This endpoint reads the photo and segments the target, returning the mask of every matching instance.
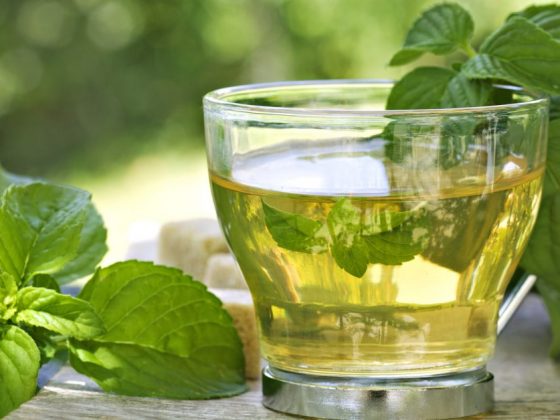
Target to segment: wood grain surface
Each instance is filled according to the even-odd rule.
[[[295,418],[267,410],[261,405],[260,384],[257,380],[250,384],[252,390],[235,398],[205,401],[183,401],[121,396],[102,393],[89,379],[75,373],[70,367],[63,367],[34,398],[9,415],[8,419],[87,419],[91,418],[120,419],[160,419],[175,418],[198,419],[288,419]],[[496,406],[494,412],[477,418],[500,419],[560,419],[560,363],[554,363],[547,355],[550,339],[550,329],[548,317],[539,297],[530,294],[499,338],[495,357],[489,365],[489,370],[494,373],[496,380]]]

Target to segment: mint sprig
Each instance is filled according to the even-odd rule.
[[[129,395],[181,398],[212,398],[234,395],[245,391],[242,345],[230,317],[217,298],[210,294],[202,284],[174,269],[133,261],[114,265],[97,271],[78,298],[61,293],[60,284],[91,274],[96,268],[106,251],[106,232],[102,219],[91,202],[91,195],[79,189],[51,184],[8,174],[0,168],[0,247],[0,417],[6,414],[33,396],[36,390],[39,367],[50,360],[60,348],[70,348],[71,361],[77,370],[89,376],[107,390]]]
[[[330,253],[339,267],[353,276],[358,278],[363,277],[370,264],[399,265],[412,259],[423,250],[426,244],[426,235],[428,231],[421,225],[425,215],[421,209],[413,211],[401,211],[379,210],[357,205],[347,198],[341,198],[334,205],[324,220],[313,220],[299,214],[282,211],[262,202],[266,226],[274,241],[282,248],[291,251],[315,254]]]
[[[560,7],[554,4],[531,7],[509,16],[504,24],[485,39],[477,51],[468,43],[472,35],[472,19],[466,10],[455,4],[441,4],[426,11],[416,22],[408,34],[403,49],[391,61],[390,65],[400,65],[417,58],[424,52],[448,54],[462,49],[468,59],[463,62],[456,62],[449,68],[425,67],[413,70],[396,83],[387,102],[387,109],[402,109],[464,107],[499,104],[509,102],[512,98],[504,97],[502,91],[492,88],[495,83],[512,83],[534,93],[550,96],[551,102],[548,152],[543,197],[536,225],[521,262],[522,268],[539,276],[539,290],[547,292],[545,299],[553,322],[554,342],[551,351],[552,356],[560,357],[560,323],[557,309],[560,305],[560,247],[558,227],[560,223],[560,97]],[[449,156],[442,159],[444,167],[454,166],[460,159],[477,127],[464,121],[450,119],[443,122],[441,137],[441,151]],[[409,157],[411,148],[408,136],[399,134],[402,130],[397,119],[389,124],[381,135],[386,141],[386,155],[398,163]],[[498,134],[515,147],[523,149],[523,133],[531,127],[521,127],[514,121],[504,121]],[[454,16],[446,21],[457,30],[446,28],[442,16]],[[446,48],[427,47],[442,44],[442,39],[447,39]],[[411,127],[406,130],[419,131],[419,127]],[[446,38],[442,33],[451,34]]]

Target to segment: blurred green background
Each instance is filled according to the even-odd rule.
[[[326,78],[398,78],[411,68],[390,68],[386,64],[402,43],[407,30],[422,10],[438,1],[424,0],[171,0],[149,1],[114,0],[0,0],[0,163],[11,172],[46,177],[90,189],[110,229],[111,260],[122,257],[128,241],[148,238],[157,232],[158,224],[169,220],[214,215],[205,170],[201,99],[204,93],[220,87],[265,81]],[[473,14],[476,25],[475,45],[510,13],[540,1],[512,0],[508,1],[464,0],[459,2]],[[427,56],[420,61],[424,64],[441,62],[437,57]]]

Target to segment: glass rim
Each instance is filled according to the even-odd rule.
[[[489,113],[515,111],[528,106],[535,106],[547,104],[549,100],[546,95],[539,96],[528,92],[519,86],[496,84],[495,87],[519,93],[531,98],[530,100],[512,103],[471,107],[446,108],[378,110],[374,109],[356,109],[325,107],[312,108],[280,106],[258,105],[237,102],[227,99],[231,96],[247,92],[272,90],[276,93],[293,88],[301,88],[307,86],[317,88],[321,87],[368,86],[380,88],[382,87],[389,88],[396,82],[388,79],[329,79],[327,80],[302,80],[271,82],[239,85],[217,89],[206,94],[203,98],[204,107],[213,105],[225,110],[251,114],[293,116],[333,117],[337,116],[352,117],[376,117],[453,115],[471,113]]]

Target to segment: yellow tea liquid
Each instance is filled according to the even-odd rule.
[[[234,165],[228,180],[211,173],[213,194],[222,227],[252,292],[259,323],[262,353],[272,366],[292,372],[336,376],[426,376],[466,370],[484,365],[494,348],[498,307],[508,282],[526,244],[539,204],[542,170],[526,173],[522,162],[511,160],[489,185],[485,169],[480,176],[464,176],[474,171],[459,167],[437,174],[422,170],[412,174],[407,169],[366,152],[347,155],[326,149],[313,150],[296,147],[248,157]],[[404,178],[409,192],[402,192]]]

